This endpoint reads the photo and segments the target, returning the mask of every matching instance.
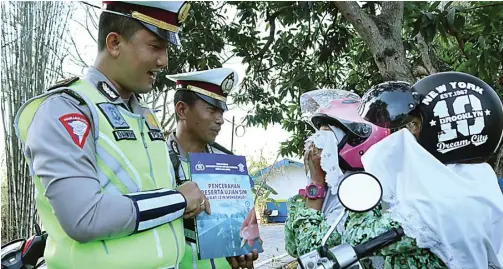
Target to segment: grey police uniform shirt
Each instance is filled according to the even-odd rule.
[[[32,168],[39,177],[46,190],[45,195],[48,199],[64,231],[72,238],[80,242],[87,242],[93,240],[111,239],[129,235],[135,230],[136,218],[136,211],[132,200],[122,195],[107,195],[101,192],[101,187],[110,182],[101,182],[97,176],[95,133],[93,123],[82,149],[76,146],[68,132],[58,119],[62,116],[69,113],[78,113],[84,115],[92,123],[91,111],[87,105],[80,102],[68,94],[64,93],[48,97],[40,106],[28,130],[26,145],[26,155],[32,159]],[[84,79],[96,86],[101,81],[105,81],[118,94],[112,83],[99,71],[92,66],[88,71]],[[111,103],[123,106],[135,114],[142,114],[146,108],[141,107],[136,97],[132,95],[129,101],[129,106],[125,105],[121,97]]]

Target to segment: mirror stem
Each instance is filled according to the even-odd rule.
[[[321,246],[323,247],[324,246],[335,229],[344,216],[346,212],[346,211],[345,207],[341,212],[340,214],[331,226],[325,235],[322,240]]]

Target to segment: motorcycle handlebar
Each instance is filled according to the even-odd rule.
[[[400,227],[391,230],[372,239],[359,245],[354,247],[355,252],[359,260],[360,259],[369,255],[389,245],[398,241],[404,234],[403,229]]]

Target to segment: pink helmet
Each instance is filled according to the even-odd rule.
[[[363,169],[363,165],[361,161],[361,157],[370,147],[390,134],[390,130],[376,126],[366,121],[359,116],[357,109],[361,101],[354,98],[343,98],[333,100],[329,104],[329,105],[319,109],[311,116],[311,123],[318,129],[324,124],[335,126],[340,128],[345,131],[346,135],[339,143],[339,165],[344,170],[359,170]]]

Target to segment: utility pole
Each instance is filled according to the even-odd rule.
[[[235,132],[234,125],[235,127],[235,116],[233,116],[232,119],[232,127],[231,131],[232,129],[231,133],[232,131],[231,142],[231,152],[234,152],[233,149],[234,134]]]

